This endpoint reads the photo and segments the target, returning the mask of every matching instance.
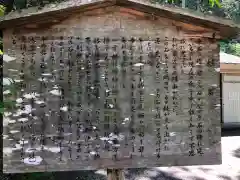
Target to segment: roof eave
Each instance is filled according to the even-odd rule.
[[[147,2],[140,2],[136,0],[116,0],[116,4],[122,6],[147,13],[151,12],[151,14],[162,17],[172,19],[178,19],[185,23],[191,23],[195,25],[205,27],[213,30],[219,32],[220,36],[221,39],[230,38],[234,38],[239,34],[240,30],[240,24],[237,24],[230,20],[225,19],[203,14],[198,12],[197,14],[193,13],[191,10],[187,10],[180,8],[172,7],[168,7],[163,5],[155,4],[151,4]]]
[[[32,23],[38,23],[45,22],[43,23],[52,22],[58,18],[67,18],[67,16],[72,14],[76,12],[82,12],[91,10],[99,8],[111,6],[117,3],[116,2],[115,0],[99,0],[97,1],[91,2],[86,4],[82,4],[71,7],[67,7],[62,9],[52,10],[50,10],[46,12],[31,14],[29,14],[25,16],[20,16],[16,18],[13,18],[0,21],[0,29],[5,29],[14,26],[14,27]],[[63,12],[64,10],[64,14]]]
[[[0,29],[8,28],[14,26],[20,26],[25,24],[34,23],[38,23],[41,21],[45,23],[53,21],[57,18],[62,19],[69,17],[67,16],[76,12],[81,12],[98,8],[116,5],[155,15],[155,16],[164,17],[170,19],[176,19],[188,24],[190,23],[199,26],[207,28],[217,32],[220,36],[220,39],[232,38],[236,37],[240,30],[240,25],[233,23],[233,21],[206,15],[200,13],[196,14],[191,11],[180,8],[172,7],[168,7],[163,5],[159,5],[153,4],[146,2],[142,2],[138,0],[97,0],[84,4],[80,4],[75,6],[69,7],[64,8],[56,10],[50,10],[46,12],[39,12],[34,14],[30,14],[22,16],[15,18],[6,18],[6,20],[0,21]]]

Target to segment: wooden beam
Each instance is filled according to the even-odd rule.
[[[225,64],[221,63],[220,66],[220,72],[223,73],[240,73],[240,64]]]
[[[14,27],[19,26],[25,25],[31,23],[44,23],[51,22],[55,20],[60,20],[68,18],[68,16],[73,15],[71,14],[83,12],[90,11],[104,7],[112,6],[116,3],[112,0],[108,0],[106,1],[100,0],[102,1],[92,2],[94,3],[84,4],[80,5],[66,8],[49,11],[40,13],[41,11],[37,13],[27,14],[24,16],[22,16],[18,14],[14,15],[17,16],[14,18],[0,21],[0,29],[3,29],[13,27],[13,23],[14,25]]]
[[[171,19],[182,22],[187,24],[191,24],[205,28],[207,28],[220,32],[221,38],[229,38],[237,36],[238,33],[240,29],[240,25],[239,24],[235,24],[230,20],[226,20],[226,19],[208,15],[204,15],[203,13],[197,13],[191,10],[187,10],[179,7],[180,8],[174,7],[168,7],[161,5],[157,4],[153,4],[149,2],[144,2],[137,0],[116,0],[117,5],[126,7],[127,8],[137,10],[142,12],[154,14],[156,16],[164,17],[170,19]]]
[[[121,169],[107,169],[107,180],[125,180],[124,173],[125,172]]]

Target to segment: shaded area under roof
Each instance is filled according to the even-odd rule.
[[[21,13],[17,12],[11,12],[7,15],[0,18],[0,29],[9,28],[14,26],[37,22],[38,21],[44,18],[46,22],[57,18],[65,17],[76,12],[86,11],[92,9],[110,6],[116,5],[140,11],[157,16],[171,19],[179,21],[186,23],[208,28],[212,29],[220,33],[221,37],[228,38],[232,38],[236,36],[240,31],[240,25],[233,22],[233,21],[208,15],[191,10],[174,7],[170,7],[158,4],[153,4],[147,1],[141,0],[70,0],[56,4],[49,4],[42,8],[43,9],[38,9],[38,7],[32,7],[27,9],[23,9]]]

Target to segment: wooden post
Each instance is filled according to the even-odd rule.
[[[124,175],[124,173],[122,169],[107,169],[107,180],[125,180]]]

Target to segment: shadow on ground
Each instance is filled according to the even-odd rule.
[[[94,171],[70,171],[68,172],[62,172],[42,173],[35,173],[15,174],[1,174],[0,179],[1,180],[107,180],[107,176],[99,174]],[[185,179],[174,177],[174,175],[152,168],[142,168],[140,169],[129,169],[125,170],[125,180],[183,180]],[[196,177],[193,177],[194,180],[207,180]],[[188,171],[187,168],[182,167],[180,168],[184,168],[182,170]]]
[[[15,174],[0,174],[0,180],[107,180],[107,177],[103,174],[104,175],[94,172],[96,171],[70,171],[68,172],[63,172],[41,173],[37,173]],[[183,177],[177,177],[175,176],[179,173],[177,171],[175,172],[165,172],[156,168],[142,168],[138,169],[126,169],[125,172],[125,180],[184,180],[187,178]],[[188,180],[210,180],[209,178],[203,177],[191,176],[191,170],[187,167],[179,167],[176,169],[186,173],[189,173]],[[230,177],[226,175],[219,175],[217,176],[219,180],[240,180],[240,175],[236,177],[233,179]],[[206,172],[210,171],[209,169],[205,168],[199,168],[199,170]]]
[[[154,169],[142,168],[138,168],[140,169],[129,169],[125,171],[125,176],[126,180],[183,180],[178,178],[177,178],[167,173]]]
[[[237,158],[240,158],[240,148],[237,149],[233,151],[233,156]]]
[[[135,169],[129,169],[125,171],[125,174],[126,180],[186,180],[186,177],[187,177],[187,180],[211,180],[206,176],[202,175],[205,173],[208,174],[210,173],[211,175],[211,171],[215,171],[212,169],[210,169],[203,167],[196,168],[199,170],[203,172],[203,173],[200,172],[200,174],[194,174],[191,172],[191,168],[185,167],[175,167],[175,171],[163,171],[155,168],[147,169],[149,168]],[[240,180],[240,175],[237,177],[231,177],[225,174],[220,174],[215,176],[215,178],[221,180]],[[180,172],[187,175],[188,176],[181,176],[179,173]]]
[[[106,176],[99,174],[98,174],[94,171],[68,171],[66,172],[60,172],[42,173],[33,173],[15,174],[1,174],[0,179],[1,180],[106,180]]]

